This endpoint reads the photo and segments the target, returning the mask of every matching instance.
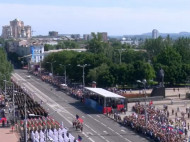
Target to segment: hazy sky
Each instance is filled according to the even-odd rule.
[[[76,33],[83,34],[87,34],[93,32],[108,32],[108,35],[140,34],[150,32],[154,29],[158,29],[159,32],[166,33],[173,33],[177,32],[186,31],[190,32],[190,0],[0,0],[0,28],[4,25],[8,25],[9,21],[13,20],[17,18],[23,21],[25,25],[31,25],[35,35],[47,35],[50,30],[58,31],[61,34],[72,34]]]

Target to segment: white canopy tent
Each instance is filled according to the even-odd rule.
[[[100,95],[101,96],[105,97],[106,98],[126,98],[122,96],[114,93],[101,88],[96,88],[86,87],[84,88],[90,91]]]

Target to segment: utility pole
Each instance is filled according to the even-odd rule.
[[[67,84],[66,81],[66,76],[67,78],[66,73],[66,66],[70,66],[70,64],[66,65],[59,64],[61,65],[59,66],[64,66],[64,70],[65,80],[65,84]]]
[[[51,67],[52,77],[53,79],[53,63],[57,62],[55,61],[51,62],[45,62],[48,63],[52,66]]]
[[[118,50],[120,57],[120,63],[121,65],[121,60],[122,52],[126,51],[124,50],[126,49],[115,49]]]
[[[84,70],[86,66],[91,66],[87,64],[80,65],[80,64],[76,66],[84,68],[83,69],[83,77],[82,75],[83,79],[83,89],[85,86],[85,74]]]

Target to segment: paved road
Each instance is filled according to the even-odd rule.
[[[67,127],[73,136],[77,137],[79,133],[83,138],[83,142],[146,142],[151,141],[143,137],[138,135],[129,129],[125,127],[122,126],[104,115],[97,112],[85,106],[79,101],[54,88],[49,84],[42,81],[38,78],[32,75],[30,79],[27,79],[27,75],[28,75],[27,71],[21,70],[16,70],[13,74],[13,78],[19,81],[19,83],[31,92],[32,96],[35,100],[40,102],[41,99],[44,102],[43,107],[48,110],[50,114],[53,112],[52,116],[61,123],[63,121],[65,127]],[[80,131],[76,131],[72,126],[72,121],[75,117],[76,114],[83,118],[84,122],[84,129],[82,133]],[[50,89],[53,88],[52,90]]]

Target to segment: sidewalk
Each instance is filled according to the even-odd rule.
[[[0,141],[3,142],[19,142],[19,137],[18,133],[14,131],[15,132],[12,132],[11,127],[6,128],[8,127],[4,128],[0,127]]]

